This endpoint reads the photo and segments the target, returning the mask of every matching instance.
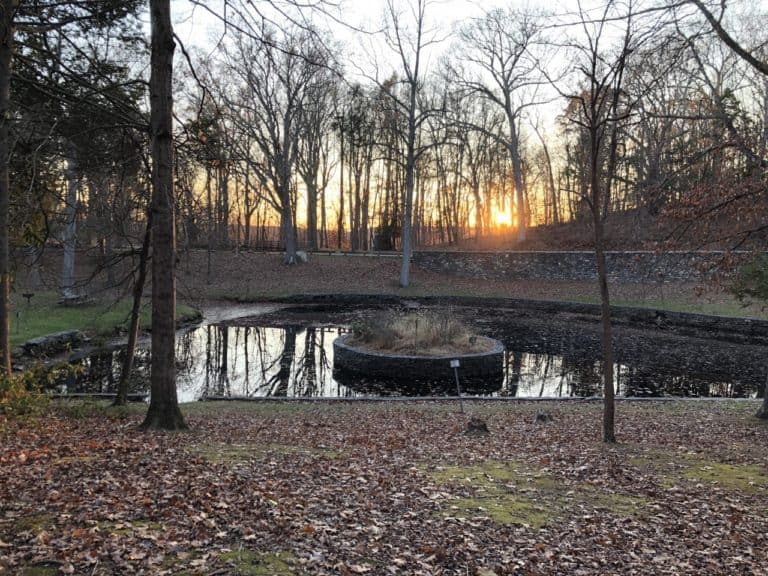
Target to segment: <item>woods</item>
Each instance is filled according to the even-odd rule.
[[[759,249],[765,243],[765,171],[768,142],[768,86],[764,40],[765,11],[742,3],[727,8],[696,0],[674,4],[608,1],[599,7],[476,10],[460,23],[443,23],[438,6],[426,0],[388,1],[382,7],[378,29],[347,23],[345,35],[333,32],[343,18],[332,4],[232,2],[224,12],[192,2],[222,32],[215,46],[189,45],[174,52],[171,7],[149,3],[154,35],[146,39],[140,25],[144,3],[4,2],[0,30],[0,155],[0,338],[4,370],[10,374],[9,311],[12,270],[21,262],[33,271],[43,250],[61,249],[63,266],[56,287],[65,302],[87,298],[89,290],[127,291],[144,283],[147,219],[151,213],[153,322],[153,399],[175,405],[172,392],[176,261],[188,250],[280,249],[288,266],[300,263],[300,250],[401,251],[400,285],[407,288],[412,250],[437,245],[467,247],[493,236],[499,246],[525,248],[529,229],[578,222],[593,232],[604,313],[605,398],[612,391],[610,304],[605,269],[605,223],[615,216],[627,219],[643,248],[696,247]],[[77,253],[95,250],[108,277],[104,287],[75,276]],[[151,62],[149,79],[135,62]]]
[[[651,18],[657,22],[646,43],[633,45],[622,74],[622,86],[607,97],[621,116],[607,141],[603,170],[611,171],[602,196],[601,218],[626,213],[658,246],[665,237],[658,228],[686,246],[752,246],[761,240],[764,221],[747,207],[755,195],[735,189],[758,188],[765,162],[768,93],[760,65],[760,34],[754,25],[766,16],[740,5],[717,16],[686,4],[668,8],[652,3],[608,3],[609,12],[584,8],[576,14],[502,8],[469,17],[449,40],[447,25],[438,26],[435,6],[428,2],[392,3],[382,13],[385,34],[368,36],[377,58],[354,56],[353,46],[335,39],[319,24],[304,24],[292,7],[293,23],[278,30],[266,13],[241,9],[214,15],[227,30],[214,52],[192,45],[177,57],[175,155],[177,227],[181,249],[280,248],[292,264],[297,249],[402,250],[442,244],[465,245],[488,235],[523,247],[529,227],[587,220],[591,185],[589,138],[577,124],[581,100],[590,97],[589,81],[578,68],[578,55],[593,48],[586,26],[603,25],[597,74],[623,51],[620,29],[638,38]],[[22,24],[18,89],[10,93],[9,107],[20,114],[8,133],[17,150],[27,145],[33,163],[10,160],[13,205],[26,205],[25,213],[10,211],[13,247],[34,249],[59,242],[67,256],[59,285],[64,295],[80,294],[71,277],[75,252],[97,246],[108,264],[116,247],[141,244],[148,179],[141,164],[148,140],[139,133],[148,120],[141,104],[143,80],[125,64],[133,56],[147,57],[147,47],[129,27],[128,10],[66,19],[66,9],[57,7],[61,23],[37,37],[31,20]],[[98,18],[100,29],[71,46],[63,30],[86,18]],[[725,43],[709,20],[740,38]],[[35,97],[41,102],[34,124],[28,115]],[[52,93],[58,106],[43,105],[42,98]],[[67,58],[89,61],[86,67]]]

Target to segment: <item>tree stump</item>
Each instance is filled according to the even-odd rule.
[[[481,419],[476,417],[472,417],[469,421],[465,430],[465,434],[471,436],[487,436],[490,432],[486,423]]]

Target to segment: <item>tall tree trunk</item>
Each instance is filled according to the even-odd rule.
[[[369,226],[370,200],[371,167],[373,162],[372,155],[373,151],[371,146],[369,145],[367,150],[364,181],[364,191],[361,208],[362,216],[361,230],[362,246],[363,251],[367,251],[371,248],[369,240],[370,236]]]
[[[310,180],[307,184],[307,232],[308,248],[313,251],[317,250],[318,246],[317,238],[318,234],[317,229],[317,204],[318,192],[316,183]]]
[[[414,185],[416,130],[416,104],[417,86],[413,82],[410,88],[410,94],[407,141],[404,208],[402,218],[402,258],[399,285],[406,289],[410,283],[410,263],[412,252],[412,221]]]
[[[229,246],[229,219],[230,215],[229,196],[229,171],[226,158],[223,161],[223,166],[219,167],[218,172],[218,197],[219,211],[218,218],[218,244],[225,248]]]
[[[147,216],[147,222],[138,264],[137,277],[133,287],[133,298],[127,344],[121,370],[120,380],[118,384],[117,393],[114,403],[117,406],[124,406],[127,402],[128,385],[133,366],[140,325],[141,300],[146,280],[150,245],[151,240],[152,213],[149,209]]]
[[[345,151],[344,146],[344,137],[343,124],[340,133],[340,174],[339,209],[337,221],[337,247],[340,251],[342,249],[342,245],[344,233],[344,155]]]
[[[210,167],[206,166],[206,183],[207,215],[208,220],[207,225],[207,246],[206,283],[210,285],[212,281],[212,254],[214,238],[214,223],[213,214],[211,172]]]
[[[76,298],[75,282],[74,275],[77,226],[77,211],[79,180],[76,152],[73,148],[69,153],[66,162],[65,176],[67,187],[64,212],[65,224],[63,243],[62,287],[63,300]]]
[[[768,420],[768,375],[763,387],[763,400],[759,409],[755,416],[762,419]]]
[[[284,263],[291,265],[297,264],[296,251],[297,253],[297,246],[290,190],[290,182],[287,175],[282,185],[285,188],[281,194],[281,209],[280,213],[281,221],[281,230],[285,248]]]
[[[514,184],[515,188],[515,197],[517,209],[517,241],[522,242],[526,240],[527,222],[527,213],[525,207],[525,190],[522,170],[522,161],[520,156],[519,143],[519,138],[514,116],[510,116],[509,120],[510,126],[510,142],[509,149],[512,163]]]
[[[550,190],[551,199],[552,223],[556,225],[560,223],[560,210],[557,191],[555,184],[554,174],[552,162],[548,147],[544,138],[536,126],[534,126],[534,131],[539,139],[545,156],[548,181],[548,185]]]
[[[321,247],[326,248],[330,247],[329,246],[328,238],[327,221],[326,192],[326,188],[323,186],[321,193],[321,218],[320,227],[321,243]]]
[[[147,414],[143,423],[142,428],[183,429],[187,427],[178,405],[175,376],[175,244],[173,180],[172,114],[173,110],[172,93],[172,71],[174,44],[170,10],[170,0],[150,0],[152,40],[150,90],[152,158],[152,273],[152,332],[151,355],[151,399]]]
[[[607,269],[604,248],[603,219],[601,213],[601,197],[599,151],[599,139],[597,133],[591,133],[590,179],[591,193],[591,205],[593,218],[595,249],[601,305],[601,314],[602,334],[601,338],[603,373],[603,442],[610,443],[616,442],[615,433],[615,409],[613,363],[612,330],[610,312],[610,302],[607,281]]]
[[[16,0],[2,0],[0,18],[0,338],[1,368],[6,374],[11,375],[10,334],[10,305],[9,301],[10,281],[9,224],[10,187],[9,182],[9,156],[10,150],[8,125],[9,119],[11,74],[13,43],[13,16],[16,5]]]

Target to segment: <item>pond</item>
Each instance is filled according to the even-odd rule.
[[[456,394],[456,382],[386,382],[349,378],[333,369],[333,339],[348,331],[352,320],[367,310],[333,310],[296,307],[243,318],[229,318],[215,324],[205,324],[179,334],[177,342],[177,381],[180,402],[207,397],[288,397],[439,396]],[[589,397],[601,394],[600,336],[597,323],[500,311],[462,308],[445,310],[463,317],[480,332],[501,340],[506,346],[501,376],[493,381],[466,383],[462,393],[525,398],[542,397]],[[617,394],[625,396],[753,397],[761,393],[766,375],[766,347],[682,337],[655,331],[619,327],[615,328],[615,366]],[[83,372],[67,385],[69,391],[112,393],[119,378],[122,349],[77,360]],[[137,352],[136,373],[131,386],[134,393],[148,390],[149,351],[142,349]]]

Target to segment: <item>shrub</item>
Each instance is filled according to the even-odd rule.
[[[410,312],[405,313],[391,311],[371,316],[352,324],[351,344],[361,344],[370,349],[402,352],[432,350],[436,349],[457,350],[471,349],[470,330],[461,322],[453,317],[450,313],[426,311]]]
[[[40,391],[49,377],[47,369],[37,368],[18,374],[0,375],[0,412],[10,416],[19,416],[39,414],[48,406],[49,397]]]
[[[741,300],[752,299],[768,302],[768,256],[764,255],[759,255],[750,262],[744,265],[740,268],[732,289],[735,295]]]

